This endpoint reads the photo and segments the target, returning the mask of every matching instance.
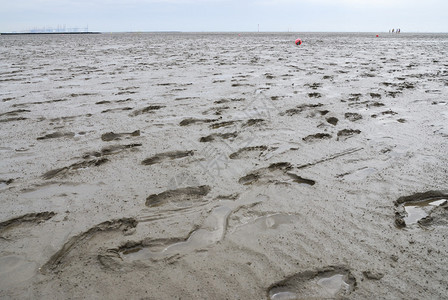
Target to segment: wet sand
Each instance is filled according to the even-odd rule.
[[[302,46],[294,45],[297,34],[109,34],[77,36],[0,36],[0,298],[7,299],[124,299],[340,299],[440,299],[448,297],[448,54],[448,34],[354,34],[301,33]]]

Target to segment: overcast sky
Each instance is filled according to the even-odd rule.
[[[401,28],[402,32],[448,32],[448,0],[442,0],[239,0],[0,0],[0,32],[21,31],[36,28],[65,26],[70,27],[84,27],[88,25],[90,31],[112,32],[131,31],[258,31],[258,26],[261,31],[282,31],[303,32],[314,31],[385,32],[392,28]]]

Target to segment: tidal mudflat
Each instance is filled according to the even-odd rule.
[[[129,33],[123,34],[36,36],[0,36],[0,298],[11,299],[124,299],[442,299],[448,297],[448,34],[395,34],[303,33],[301,46],[295,46],[296,33]]]

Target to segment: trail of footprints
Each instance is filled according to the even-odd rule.
[[[131,265],[137,261],[148,261],[174,257],[209,246],[223,239],[226,233],[229,217],[241,207],[231,209],[224,206],[216,206],[209,211],[210,219],[206,219],[202,227],[194,229],[185,237],[162,239],[126,240],[138,230],[139,220],[132,218],[125,218],[103,222],[69,239],[40,269],[44,273],[60,272],[72,261],[69,257],[81,257],[93,253],[100,265],[111,270],[122,270],[123,265]],[[322,268],[307,270],[290,275],[266,288],[268,299],[319,298],[346,298],[357,288],[357,280],[348,266],[328,266]],[[400,228],[412,227],[414,223],[422,227],[448,225],[448,193],[444,191],[430,191],[400,198],[395,201],[395,225]],[[246,98],[233,98],[215,101],[216,106],[205,111],[204,116],[210,113],[220,117],[186,118],[180,122],[178,126],[207,126],[211,133],[200,138],[199,142],[210,143],[223,139],[228,140],[237,139],[241,128],[267,125],[264,118],[254,118],[246,120],[224,120],[223,115],[231,108],[226,104],[244,102]],[[279,114],[281,118],[319,118],[324,123],[331,125],[329,132],[318,132],[302,137],[303,143],[315,143],[335,138],[339,141],[362,134],[360,130],[347,128],[336,130],[337,125],[344,119],[355,124],[363,121],[363,116],[355,112],[346,112],[343,117],[334,115],[321,103],[306,103],[287,109]],[[255,170],[238,179],[238,183],[244,186],[268,184],[301,184],[312,186],[317,183],[312,179],[304,178],[293,171],[358,151],[360,149],[349,149],[346,153],[342,153],[300,166],[295,166],[288,162],[278,162]],[[146,197],[145,205],[150,209],[169,208],[183,209],[210,202],[211,186],[201,185],[169,190]],[[67,175],[71,172],[91,167],[97,167],[108,162],[110,155],[143,146],[139,143],[106,146],[99,151],[85,153],[80,161],[71,165],[49,171],[42,175],[45,180]],[[371,115],[370,118],[394,117],[397,113],[389,109],[383,109],[382,94],[370,91],[368,100],[363,100],[362,94],[351,94],[340,102],[346,103],[349,109],[363,107],[383,110]],[[42,212],[23,215],[0,223],[0,238],[6,239],[6,233],[17,226],[47,222],[53,218],[55,212]],[[142,161],[141,165],[150,166],[174,160],[185,159],[195,155],[195,150],[176,150],[155,154]],[[268,145],[242,147],[229,155],[229,159],[242,159],[253,156],[260,156],[272,149]],[[128,116],[135,117],[145,114],[153,114],[157,111],[164,109],[166,105],[151,105],[141,108],[123,107],[103,110],[102,113],[132,111]],[[382,81],[381,85],[388,89],[382,92],[387,97],[395,98],[401,94],[404,89],[415,89],[415,84],[410,82],[392,83]],[[0,114],[0,122],[14,122],[27,120],[30,110],[19,109]],[[140,130],[122,133],[106,132],[101,137],[102,141],[109,142],[140,137]],[[310,101],[321,100],[324,96],[319,90],[324,83],[311,83],[304,86],[314,91],[306,94]],[[61,138],[73,138],[76,134],[72,132],[56,131],[37,137],[38,141]],[[232,79],[231,87],[252,86],[245,82],[247,74]],[[368,270],[363,272],[365,279],[380,280],[383,274]],[[113,241],[124,241],[115,248],[104,249],[100,246],[104,240]],[[186,85],[180,85],[173,83],[160,83],[159,86],[171,86],[175,89],[184,90]],[[177,97],[177,101],[195,100],[191,97]],[[116,93],[122,95],[135,92],[124,89]],[[363,77],[375,77],[373,73],[366,71]],[[272,79],[276,76],[266,72],[265,79]],[[322,77],[326,80],[334,80],[334,75]],[[112,102],[103,101],[95,103],[99,105],[109,104]],[[218,129],[228,129],[229,132],[212,132]],[[271,96],[273,101],[279,100],[280,96]],[[127,102],[132,99],[115,101],[116,103]],[[79,97],[83,94],[71,94],[70,97]],[[401,118],[397,122],[403,123],[407,120]],[[222,83],[226,80],[216,80],[215,83]],[[410,218],[410,214],[417,214],[415,218]],[[214,223],[207,224],[212,218]],[[349,71],[339,70],[343,74]],[[2,99],[7,102],[13,99]]]

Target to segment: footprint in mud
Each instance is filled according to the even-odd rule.
[[[342,129],[344,130],[340,130],[337,134],[337,140],[345,140],[350,137],[357,134],[360,134],[361,132],[360,130],[346,129]]]
[[[144,165],[151,165],[163,162],[164,161],[170,159],[170,160],[183,158],[186,157],[192,156],[194,155],[194,151],[170,151],[168,152],[160,153],[153,156],[142,161],[143,166]]]
[[[65,167],[60,168],[49,171],[42,175],[43,178],[48,180],[60,175],[63,175],[69,172],[69,171],[83,169],[95,166],[99,166],[104,164],[110,160],[103,156],[109,155],[116,154],[126,149],[130,149],[135,147],[142,146],[142,144],[129,144],[127,145],[116,145],[105,147],[99,152],[90,152],[83,155],[84,160],[70,165]]]
[[[282,116],[286,114],[288,116],[292,116],[296,114],[303,113],[301,112],[307,111],[323,106],[323,104],[319,103],[317,104],[304,104],[297,106],[294,108],[286,110],[284,113],[280,113],[281,117]]]
[[[216,140],[216,138],[228,139],[235,138],[239,135],[238,134],[237,132],[234,132],[230,133],[217,133],[213,134],[203,137],[201,137],[199,141],[202,142],[211,142],[215,140]]]
[[[106,113],[120,111],[129,111],[133,109],[132,107],[122,107],[118,108],[108,109],[101,111],[101,113]]]
[[[308,93],[308,97],[313,98],[321,98],[322,96],[320,93],[316,92],[312,93]]]
[[[228,127],[233,125],[238,121],[223,121],[225,122],[215,123],[210,125],[209,127],[213,129],[216,129],[224,127]]]
[[[39,213],[31,213],[5,221],[1,222],[0,225],[0,237],[1,239],[3,233],[11,228],[25,224],[38,224],[42,222],[46,221],[50,219],[56,215],[56,213],[52,212],[41,212]]]
[[[27,118],[18,115],[24,113],[31,112],[30,110],[20,109],[18,110],[10,111],[5,113],[1,113],[0,116],[1,117],[10,117],[5,119],[0,119],[0,122],[8,122],[26,120]]]
[[[357,283],[355,278],[349,269],[343,266],[329,266],[324,268],[315,270],[309,270],[290,276],[283,280],[272,285],[268,288],[267,295],[270,300],[286,299],[334,299],[345,298],[351,294],[356,288]]]
[[[313,142],[326,139],[331,139],[332,136],[330,134],[324,133],[319,133],[315,134],[309,135],[301,139],[304,141],[307,142]]]
[[[219,121],[221,118],[222,117],[215,119],[206,119],[188,118],[183,120],[178,124],[181,126],[187,126],[192,124],[201,123],[209,123]]]
[[[137,110],[130,114],[130,116],[135,116],[148,113],[152,113],[157,110],[159,110],[165,107],[166,106],[160,105],[151,105],[141,109]]]
[[[353,122],[357,121],[358,120],[362,119],[362,115],[358,113],[345,113],[345,118]]]
[[[314,83],[312,84],[305,84],[304,86],[308,87],[314,90],[316,90],[318,88],[322,87],[322,83]]]
[[[2,188],[11,184],[14,182],[14,179],[10,179],[4,180],[5,179],[0,179],[0,188]]]
[[[228,219],[231,209],[225,206],[219,206],[211,210],[209,215],[200,227],[191,231],[186,238],[156,239],[148,239],[138,242],[129,242],[116,249],[111,249],[104,254],[99,256],[100,261],[103,260],[102,264],[112,267],[117,264],[139,262],[139,263],[150,262],[156,260],[177,257],[197,250],[201,250],[211,246],[221,241],[224,237],[226,233]]]
[[[251,154],[255,152],[259,155],[257,156],[261,156],[263,152],[268,150],[268,147],[264,145],[260,146],[246,147],[240,149],[237,151],[229,155],[229,158],[232,159],[237,159],[246,158],[250,157]]]
[[[373,98],[381,99],[382,95],[381,97],[381,94],[375,93],[369,93],[370,97]]]
[[[240,178],[238,182],[244,185],[248,185],[256,183],[266,183],[284,184],[288,184],[292,182],[301,184],[312,185],[316,183],[314,180],[303,178],[293,173],[288,172],[293,168],[291,164],[287,162],[281,162],[272,164],[266,168],[262,168],[250,173],[245,176]]]
[[[203,186],[181,188],[173,190],[168,190],[164,192],[158,194],[154,194],[147,197],[145,202],[146,206],[151,207],[155,207],[163,205],[169,203],[173,203],[178,206],[184,207],[186,206],[190,206],[194,203],[199,202],[205,202],[204,197],[208,195],[211,190],[210,186],[202,185]]]
[[[140,136],[140,130],[136,130],[136,131],[129,133],[118,133],[110,132],[103,134],[102,133],[101,139],[104,141],[110,141],[119,140],[124,136]]]
[[[244,125],[243,123],[243,127],[246,127],[253,126],[265,123],[265,120],[263,119],[249,119]]]
[[[61,269],[67,264],[78,261],[80,256],[84,254],[83,252],[88,250],[86,244],[95,239],[105,236],[109,233],[115,233],[124,236],[133,234],[139,222],[132,218],[124,218],[121,219],[106,221],[97,225],[82,233],[71,238],[63,245],[61,249],[51,256],[51,257],[40,269],[42,273],[46,274],[50,272],[56,272]],[[100,244],[102,245],[103,240]]]
[[[336,126],[339,120],[335,117],[330,117],[326,119],[327,122],[332,125]]]
[[[62,138],[64,137],[69,138],[73,138],[75,135],[75,133],[71,132],[55,132],[53,133],[47,134],[43,136],[39,137],[37,137],[37,140],[41,140],[57,138]]]
[[[403,228],[407,226],[412,227],[416,225],[425,227],[433,225],[436,226],[444,226],[448,225],[448,192],[444,191],[427,191],[429,192],[419,193],[413,195],[401,197],[394,202],[395,206],[395,225],[399,228]]]

